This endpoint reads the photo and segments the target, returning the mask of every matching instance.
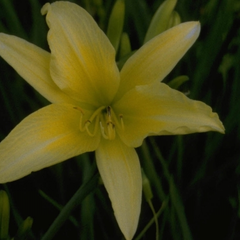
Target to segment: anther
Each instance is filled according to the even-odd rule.
[[[76,106],[73,107],[73,108],[81,112],[82,115],[84,115],[84,114],[81,108]]]

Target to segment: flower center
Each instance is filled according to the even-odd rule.
[[[84,114],[83,110],[77,107],[73,108],[76,109],[80,111],[81,112],[79,128],[81,132],[87,131],[85,132],[87,132],[89,136],[95,136],[99,130],[100,129],[102,136],[106,139],[111,140],[115,139],[116,133],[116,128],[121,128],[123,131],[124,129],[123,115],[121,114],[117,116],[114,112],[110,106],[104,106],[100,107],[96,110],[94,112],[89,119],[84,120]]]

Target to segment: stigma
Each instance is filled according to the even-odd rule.
[[[74,109],[79,110],[81,114],[80,117],[79,129],[82,133],[86,131],[89,136],[94,137],[100,131],[103,138],[109,140],[114,140],[116,136],[116,133],[117,129],[125,130],[124,129],[123,115],[122,114],[116,115],[112,108],[109,106],[102,106],[95,110],[89,119],[84,119],[84,111],[78,107],[74,107]]]

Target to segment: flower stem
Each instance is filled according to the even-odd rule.
[[[159,229],[158,218],[156,214],[155,210],[151,201],[150,199],[148,202],[148,203],[153,213],[154,219],[156,226],[156,240],[160,239],[159,238]]]
[[[168,202],[168,199],[167,199],[164,201],[163,202],[160,208],[156,214],[148,223],[141,232],[134,240],[140,240],[143,236],[145,233],[155,221],[155,219],[159,217],[159,216],[163,211],[166,207]]]
[[[41,240],[51,240],[55,235],[64,223],[69,217],[71,213],[85,198],[89,193],[95,189],[98,183],[99,178],[99,174],[94,175],[96,176],[91,176],[86,182],[86,183],[81,186],[69,201],[62,210],[52,224]]]

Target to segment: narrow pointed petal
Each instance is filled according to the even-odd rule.
[[[175,66],[193,44],[197,38],[199,34],[200,30],[200,26],[199,22],[186,22],[179,25],[168,30],[157,36],[145,44],[131,57],[128,60],[123,67],[120,74],[121,76],[121,81],[119,90],[115,100],[118,100],[123,94],[131,89],[136,86],[150,84],[157,81],[162,81],[165,77]]]
[[[66,103],[73,103],[73,101],[61,91],[53,81],[50,76],[50,69],[49,71],[50,63],[50,54],[44,50],[24,40],[17,37],[1,33],[0,34],[0,56],[12,66],[19,74],[22,77],[50,102],[55,103],[65,102]]]
[[[137,147],[141,145],[144,138],[150,135],[170,135],[187,134],[196,132],[217,131],[224,134],[224,128],[216,113],[213,113],[211,108],[202,102],[189,99],[182,93],[173,89],[162,83],[156,83],[151,85],[139,86],[129,92],[118,102],[113,106],[114,110],[123,114],[124,130],[119,129],[118,132],[123,142],[128,146]]]
[[[46,4],[42,9],[42,13],[47,15],[47,23],[50,29],[48,36],[48,40],[52,54],[51,63],[51,75],[56,84],[65,92],[77,100],[82,102],[86,102],[95,106],[104,105],[112,100],[118,88],[120,76],[115,61],[115,51],[113,47],[106,36],[98,26],[91,16],[82,8],[75,4],[68,2],[59,1],[52,4]]]
[[[72,105],[61,105],[53,104],[39,110],[30,115],[14,128],[10,134],[0,143],[0,182],[3,183],[16,180],[33,172],[60,162],[85,152],[96,150],[99,142],[100,136],[92,137],[88,136],[84,131],[83,133],[79,131],[79,123],[80,115],[79,111],[75,110]]]
[[[101,140],[100,146],[96,151],[96,155],[97,165],[101,176],[112,203],[113,210],[119,226],[125,237],[128,240],[132,239],[132,238],[135,233],[137,226],[139,218],[141,204],[142,182],[141,171],[138,156],[136,152],[133,148],[128,147],[118,139],[116,139],[111,141],[107,140]]]

